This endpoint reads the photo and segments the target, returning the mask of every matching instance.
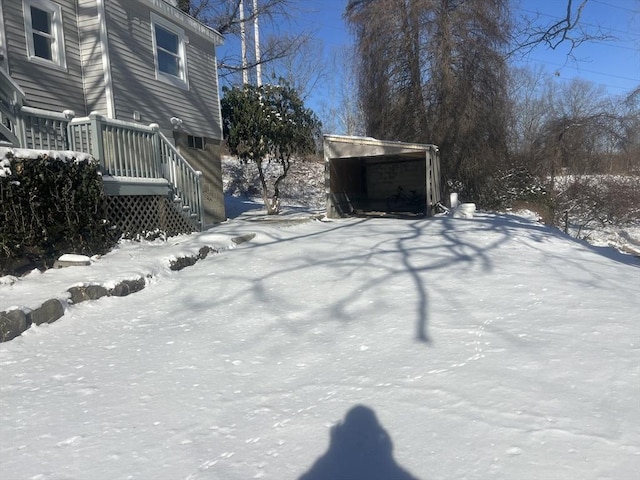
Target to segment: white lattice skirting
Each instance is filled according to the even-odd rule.
[[[122,196],[107,196],[105,201],[107,218],[125,237],[132,237],[159,230],[171,236],[183,233],[190,233],[198,230],[196,223],[185,217],[178,211],[178,207],[172,204],[166,196],[146,195],[126,195]]]

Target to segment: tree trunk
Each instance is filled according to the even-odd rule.
[[[286,177],[290,168],[291,164],[290,159],[283,159],[280,163],[283,168],[283,172],[276,180],[274,184],[274,197],[273,195],[274,206],[277,211],[274,213],[279,213],[280,208],[280,184]]]
[[[258,167],[259,178],[262,188],[262,193],[263,199],[268,215],[274,215],[279,213],[279,205],[276,198],[272,199],[269,198],[268,189],[262,165],[262,161],[256,161],[257,169]]]

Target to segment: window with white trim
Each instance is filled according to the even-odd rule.
[[[62,19],[62,13],[60,5],[48,0],[23,0],[23,6],[27,47],[27,53],[30,60],[49,62],[53,63],[61,67],[66,68]]]
[[[183,30],[160,17],[152,13],[151,18],[151,22],[156,72],[156,78],[168,81],[184,88],[187,84],[186,57],[186,47],[187,39]]]

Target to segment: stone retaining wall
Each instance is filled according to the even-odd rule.
[[[120,282],[115,287],[108,289],[104,286],[95,284],[84,286],[75,286],[68,288],[61,298],[55,298],[47,300],[40,307],[33,309],[14,309],[6,311],[0,311],[0,342],[8,341],[20,335],[33,325],[50,324],[61,318],[70,306],[89,300],[96,300],[105,296],[123,297],[144,289],[147,283],[148,277],[140,277]],[[219,253],[221,249],[204,245],[195,256],[182,257],[172,261],[168,267],[172,270],[177,271],[192,265],[205,258],[211,253]],[[247,234],[230,240],[235,244],[239,244],[251,240],[256,234]]]

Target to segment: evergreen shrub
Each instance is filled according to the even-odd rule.
[[[20,273],[33,268],[50,266],[57,257],[65,253],[92,255],[105,253],[113,247],[117,241],[106,219],[104,207],[104,195],[98,162],[79,153],[77,158],[73,152],[55,152],[3,149],[4,155],[0,155],[0,269],[0,275]]]

